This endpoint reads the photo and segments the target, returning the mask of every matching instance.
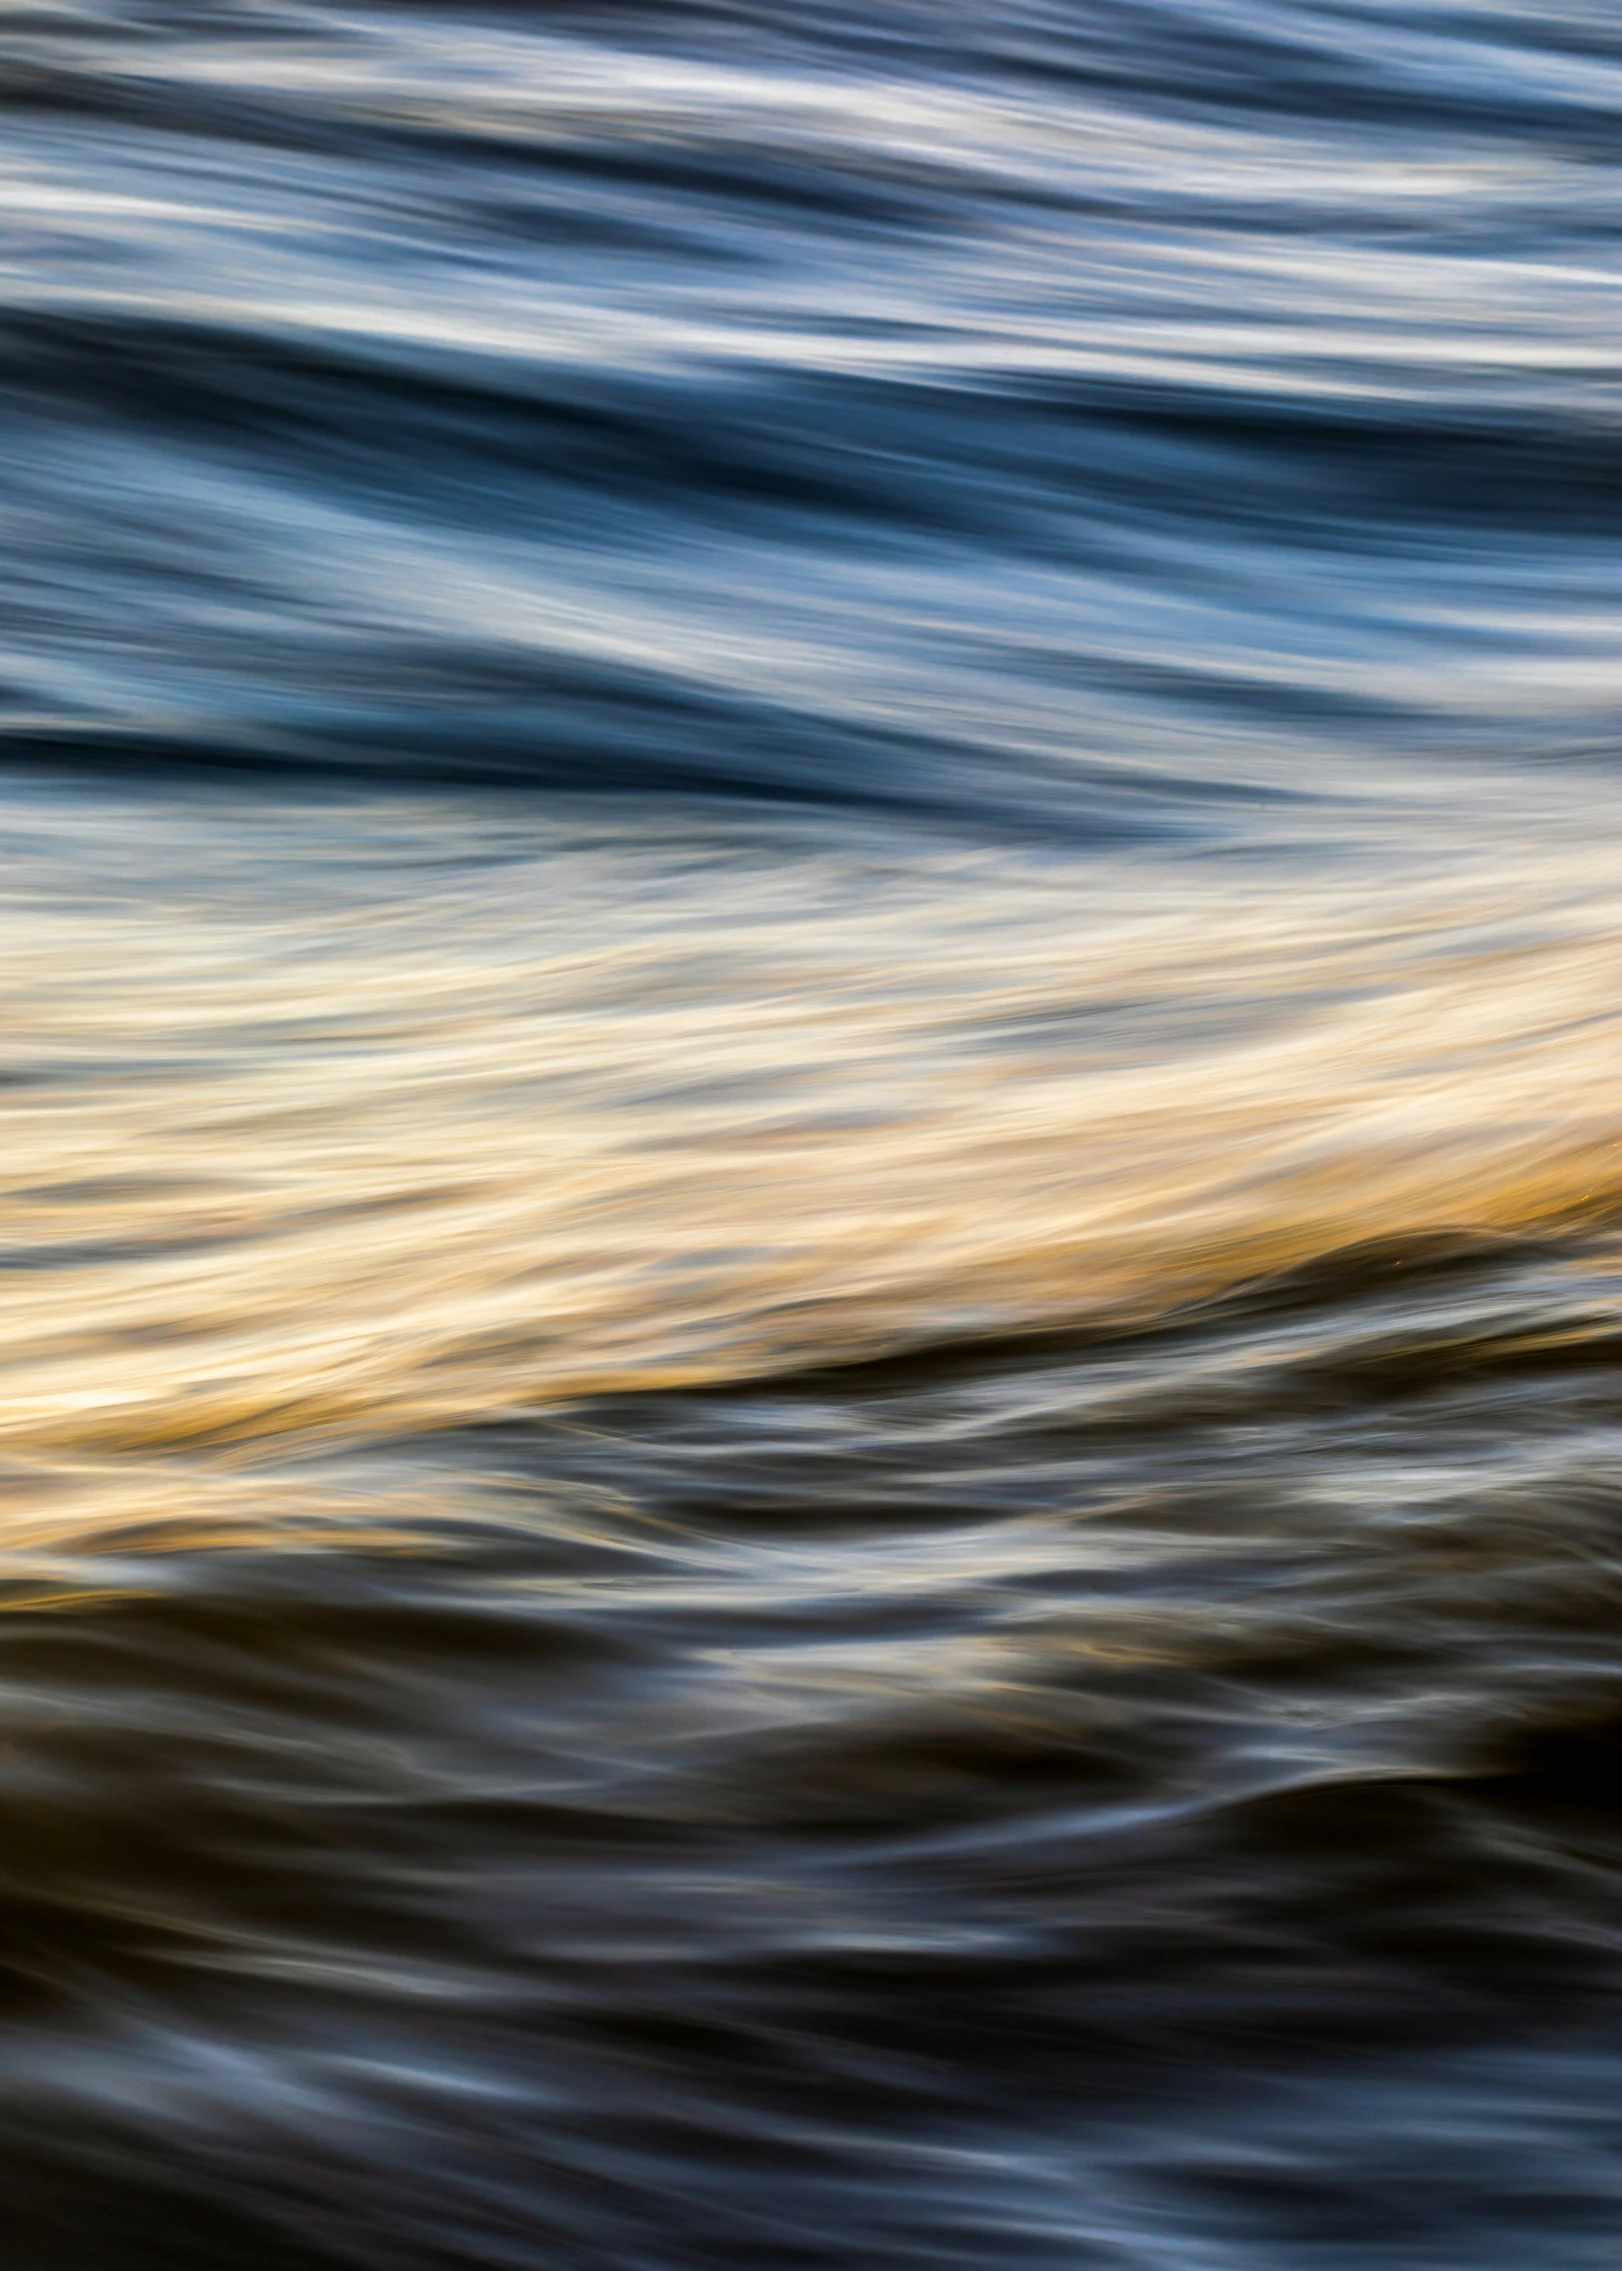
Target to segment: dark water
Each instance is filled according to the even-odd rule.
[[[47,2],[1,8],[0,945],[0,2187],[16,2271],[742,2271],[1610,2271],[1622,2247],[1622,828],[1618,772],[1617,18],[1597,0],[1213,0],[446,8]]]

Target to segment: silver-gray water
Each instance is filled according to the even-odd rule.
[[[0,1197],[0,2184],[10,2271],[1611,2271],[1622,2228],[1622,780],[1618,776],[1617,19],[1599,0],[1000,0],[1000,5],[298,6],[0,5]]]

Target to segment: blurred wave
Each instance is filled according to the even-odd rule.
[[[1615,1095],[1622,890],[1611,848],[1549,828],[1511,864],[1481,846],[1342,842],[1338,871],[1306,850],[1071,857],[908,827],[723,814],[702,805],[271,796],[219,789],[98,795],[16,780],[3,807],[12,896],[0,932],[9,967],[0,1311],[0,1441],[156,1446],[338,1427],[446,1425],[595,1392],[737,1376],[971,1335],[1135,1320],[1351,1244],[1613,1216],[1622,1191]]]
[[[390,6],[51,0],[2,8],[0,950],[0,2168],[17,2271],[834,2271],[1611,2271],[1622,2221],[1622,1504],[1617,1478],[1622,1176],[1614,226],[1622,42],[1599,0],[1003,0],[997,5]]]
[[[567,1417],[255,1466],[39,1455],[9,1472],[5,1587],[0,2142],[21,2260],[79,2265],[653,2263],[1218,2264],[1603,2265],[1617,2220],[1618,1255],[1526,1239],[1375,1249],[1153,1332],[1006,1345],[743,1387],[576,1404]]]
[[[1603,6],[1064,5],[1018,7],[578,10],[99,5],[8,10],[10,81],[0,374],[10,419],[4,732],[14,750],[125,762],[329,763],[606,786],[670,785],[1003,811],[1051,832],[1216,827],[1243,796],[1368,787],[1370,767],[1593,749],[1617,722],[1614,245],[1609,219],[1622,54]]]

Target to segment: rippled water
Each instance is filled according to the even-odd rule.
[[[0,575],[0,1112],[0,2175],[17,2271],[834,2271],[1610,2271],[1622,2242],[1622,788],[1618,779],[1617,19],[1599,0],[998,0],[998,5],[301,6],[66,0],[0,7]]]

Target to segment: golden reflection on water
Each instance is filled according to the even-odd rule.
[[[602,1388],[715,1378],[932,1335],[1143,1310],[1347,1241],[1456,1224],[1504,1225],[1605,1199],[1616,1180],[1620,880],[1606,848],[1551,834],[1515,861],[1458,851],[1322,865],[1127,853],[1087,863],[825,824],[553,814],[404,797],[379,806],[208,796],[121,806],[17,787],[6,804],[5,1272],[0,1301],[0,1436],[19,1444],[128,1448],[453,1422]]]

